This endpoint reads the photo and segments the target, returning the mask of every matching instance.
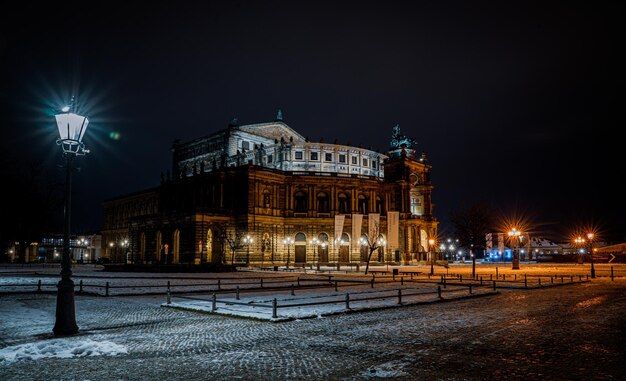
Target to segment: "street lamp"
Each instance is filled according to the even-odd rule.
[[[125,258],[125,262],[128,263],[129,261],[129,253],[127,248],[128,248],[129,243],[128,239],[126,239],[122,242],[121,246],[123,247],[123,254]]]
[[[577,247],[578,246],[583,247],[586,241],[585,240],[585,239],[579,236],[574,240],[574,241]],[[579,250],[578,263],[581,264],[584,262],[583,259],[583,255],[584,251],[581,249]]]
[[[287,260],[286,265],[287,270],[289,268],[290,256],[290,244],[291,246],[294,242],[293,238],[292,237],[288,237],[283,240],[283,244],[287,246],[288,252]]]
[[[74,284],[71,278],[70,245],[71,196],[72,174],[72,162],[76,156],[82,156],[89,152],[85,147],[82,139],[89,123],[88,118],[73,113],[70,106],[65,106],[60,114],[55,115],[56,122],[60,137],[57,141],[57,145],[61,145],[66,162],[66,176],[64,210],[64,233],[61,272],[61,279],[58,284],[56,311],[56,319],[53,331],[55,336],[76,334],[78,330],[75,318]]]
[[[520,269],[519,258],[518,247],[518,243],[519,237],[521,233],[516,228],[512,228],[508,233],[510,239],[515,241],[515,246],[513,254],[512,264],[512,268],[513,270]]]
[[[244,244],[245,244],[247,249],[246,260],[246,265],[249,265],[249,249],[250,245],[253,241],[253,239],[250,235],[246,235],[243,240]]]
[[[428,240],[429,245],[428,249],[429,249],[430,262],[431,266],[430,274],[431,276],[434,275],[434,264],[432,250],[433,245],[434,247],[435,241],[435,240],[431,238],[431,239]]]
[[[592,233],[588,233],[587,236],[589,244],[589,251],[591,258],[591,278],[595,278],[594,258],[593,257],[593,244],[592,242],[594,238],[594,234]]]
[[[313,238],[309,241],[312,246],[313,244],[314,254],[314,258],[316,261],[318,269],[319,271],[319,258],[317,254],[317,246],[318,246],[320,242],[318,238]]]

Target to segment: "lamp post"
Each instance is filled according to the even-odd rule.
[[[512,264],[512,268],[513,270],[520,269],[519,258],[518,247],[518,243],[519,237],[521,233],[516,228],[512,228],[508,233],[510,239],[515,241],[515,246],[513,254]]]
[[[243,240],[244,244],[245,244],[247,249],[246,260],[246,265],[249,265],[250,261],[249,260],[249,249],[250,245],[253,241],[253,239],[250,235],[246,235]]]
[[[579,236],[574,240],[576,246],[583,247],[586,241],[585,240],[585,239]],[[579,251],[578,263],[581,264],[583,263],[583,252],[582,247]]]
[[[313,245],[314,253],[314,258],[319,268],[319,258],[317,254],[317,247],[320,242],[318,238],[313,238],[310,240],[310,244]]]
[[[293,238],[292,237],[288,237],[283,240],[283,244],[287,246],[288,252],[287,260],[286,265],[287,270],[289,268],[290,256],[290,244],[291,246],[294,242]]]
[[[593,250],[593,244],[592,242],[594,238],[594,234],[592,233],[588,233],[587,236],[589,244],[589,249],[591,265],[591,278],[596,278],[594,265]]]
[[[434,275],[434,263],[433,259],[432,248],[435,244],[435,240],[431,238],[431,239],[428,240],[429,245],[428,249],[429,249],[430,262],[431,266],[430,274],[431,276]]]
[[[121,244],[123,252],[123,254],[125,258],[125,262],[128,263],[129,261],[129,253],[127,248],[128,248],[129,243],[128,239],[125,239]]]
[[[82,139],[89,123],[88,118],[70,112],[70,106],[65,106],[60,114],[55,115],[57,125],[60,137],[57,141],[57,145],[61,145],[66,163],[66,176],[64,210],[64,230],[63,249],[61,267],[61,279],[58,283],[56,310],[56,320],[53,330],[54,336],[70,335],[75,334],[79,331],[75,318],[74,284],[71,278],[70,243],[71,199],[72,171],[72,162],[76,156],[82,156],[89,152],[82,143]]]

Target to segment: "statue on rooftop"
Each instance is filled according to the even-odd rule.
[[[401,134],[399,124],[394,126],[392,130],[392,139],[390,143],[392,149],[405,148],[412,148],[416,146],[417,142],[413,139]]]

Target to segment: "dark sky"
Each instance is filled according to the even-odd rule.
[[[0,114],[5,146],[25,156],[43,159],[62,178],[60,149],[53,143],[57,136],[52,111],[74,96],[91,123],[84,140],[92,153],[79,160],[81,170],[74,178],[73,230],[99,229],[102,218],[102,200],[158,185],[161,172],[170,168],[170,147],[175,138],[184,141],[204,136],[224,127],[235,116],[241,124],[272,121],[279,107],[289,125],[308,138],[387,150],[393,125],[400,124],[403,133],[415,139],[433,167],[435,214],[442,222],[442,231],[449,231],[449,214],[458,207],[485,200],[503,215],[530,215],[537,231],[568,231],[583,223],[595,226],[609,239],[626,241],[623,194],[624,168],[623,108],[620,96],[623,89],[624,9],[620,2],[551,3],[511,2],[347,2],[195,2],[156,1],[150,4],[104,3],[26,2],[4,6],[0,14]],[[119,133],[118,141],[110,137],[111,131]]]

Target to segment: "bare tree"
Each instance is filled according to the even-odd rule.
[[[373,236],[377,237],[373,239],[373,238],[365,236],[359,239],[359,243],[363,246],[367,246],[369,251],[367,258],[366,265],[365,274],[368,274],[369,266],[372,254],[381,247],[383,247],[386,243],[385,239],[380,234],[380,226],[377,222],[373,231],[374,232]]]

